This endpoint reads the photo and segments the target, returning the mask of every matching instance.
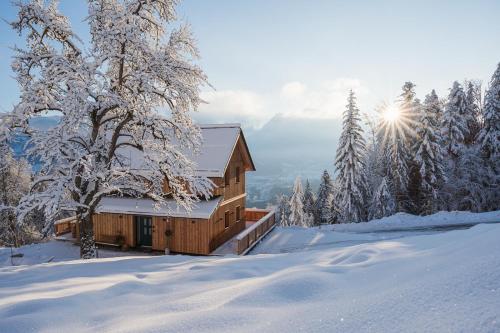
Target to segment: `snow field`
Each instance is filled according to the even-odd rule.
[[[238,257],[200,257],[178,256],[108,258],[86,261],[77,260],[36,265],[0,268],[0,332],[52,331],[93,332],[277,332],[320,332],[331,331],[354,332],[423,332],[494,332],[500,329],[500,224],[477,225],[470,229],[437,234],[401,238],[397,240],[380,240],[347,247],[327,247],[311,251]],[[305,233],[303,243],[310,238],[311,229],[292,228],[296,234]]]

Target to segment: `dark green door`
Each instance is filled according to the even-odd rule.
[[[136,219],[137,233],[137,242],[139,246],[152,246],[152,218],[148,216],[136,216],[135,219]]]

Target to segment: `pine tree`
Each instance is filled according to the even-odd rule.
[[[459,83],[455,82],[451,90],[446,106],[443,124],[444,141],[446,145],[448,154],[447,167],[446,166],[448,182],[444,186],[444,200],[443,205],[446,209],[459,210],[481,211],[487,208],[495,190],[489,192],[490,184],[495,183],[497,178],[492,171],[491,166],[487,161],[482,160],[478,154],[478,147],[474,142],[474,125],[470,125],[474,120],[470,108],[470,102]]]
[[[315,204],[315,225],[331,223],[332,217],[333,186],[330,176],[326,170],[324,170],[319,187],[318,192],[317,198]]]
[[[500,63],[499,63],[496,70],[493,75],[485,97],[483,116],[484,125],[480,132],[478,140],[481,146],[481,150],[485,158],[498,161],[500,158]]]
[[[480,129],[481,129],[480,119],[481,117],[481,86],[480,82],[470,80],[465,82],[466,92],[466,110],[465,117],[467,128],[467,134],[464,140],[465,144],[470,146],[475,143]]]
[[[376,119],[369,118],[365,113],[365,124],[368,129],[367,151],[365,157],[365,169],[368,170],[364,173],[371,175],[367,179],[367,185],[369,189],[368,193],[374,193],[378,186],[381,180],[381,170],[378,168],[379,164],[380,142],[378,141],[377,130],[377,124]]]
[[[456,157],[458,156],[463,148],[464,139],[467,135],[467,125],[464,116],[467,112],[467,103],[465,94],[460,84],[456,81],[455,81],[450,91],[446,105],[443,117],[442,132],[448,155]]]
[[[454,168],[450,168],[450,180],[447,187],[451,189],[448,193],[451,194],[452,210],[464,210],[468,211],[479,212],[483,210],[487,210],[490,200],[491,191],[488,191],[491,181],[498,177],[491,177],[489,165],[479,156],[477,146],[464,147],[459,157],[454,159],[456,164]]]
[[[421,210],[423,193],[421,192],[422,188],[422,178],[420,170],[420,164],[416,158],[417,152],[415,149],[422,138],[420,135],[422,131],[422,123],[419,121],[422,119],[423,107],[418,98],[415,98],[413,105],[413,114],[412,123],[408,124],[415,129],[411,131],[412,135],[410,135],[408,140],[409,146],[408,175],[408,185],[407,190],[408,200],[406,208],[409,213],[416,214],[420,214]]]
[[[500,62],[491,79],[489,88],[486,94],[483,115],[484,124],[478,136],[479,149],[481,153],[482,161],[482,175],[487,179],[484,183],[483,189],[487,196],[487,203],[482,207],[486,210],[495,210],[500,209],[500,118]]]
[[[90,45],[86,45],[75,35],[67,18],[58,11],[56,1],[17,1],[18,19],[10,25],[15,31],[26,38],[26,49],[16,48],[12,67],[21,91],[20,101],[2,124],[12,129],[18,127],[31,134],[32,153],[42,163],[40,175],[36,177],[29,195],[25,196],[18,207],[21,215],[37,208],[44,208],[49,222],[64,209],[74,209],[79,221],[82,259],[96,256],[91,216],[103,197],[111,195],[125,195],[150,198],[160,205],[167,205],[167,197],[163,191],[164,180],[168,180],[172,191],[168,194],[180,206],[189,210],[201,195],[209,197],[212,184],[208,179],[195,175],[195,167],[189,156],[199,151],[202,142],[201,133],[191,118],[191,114],[201,102],[200,89],[207,81],[206,75],[195,62],[199,54],[188,26],[177,24],[175,11],[176,1],[170,0],[145,1],[141,0],[88,1],[89,14],[87,20],[90,30]],[[60,114],[60,123],[47,131],[38,131],[30,126],[29,118],[49,112]],[[141,156],[149,172],[132,167],[131,156]]]
[[[384,155],[387,159],[388,168],[387,169],[387,175],[392,185],[392,189],[396,204],[396,212],[406,211],[408,206],[408,195],[407,191],[409,178],[409,169],[408,165],[409,155],[405,140],[407,140],[399,133],[395,138],[390,139]]]
[[[313,192],[312,191],[311,186],[308,180],[306,180],[306,185],[304,191],[304,211],[308,226],[310,226],[314,225],[314,213],[315,197]]]
[[[402,92],[398,98],[399,116],[400,119],[398,121],[401,128],[399,129],[405,137],[405,140],[410,147],[412,146],[416,136],[415,135],[414,127],[413,125],[419,121],[421,108],[420,101],[416,97],[415,89],[416,85],[411,82],[405,82],[402,88]]]
[[[396,178],[391,181],[398,192],[396,197],[397,201],[398,211],[402,210],[413,213],[417,213],[420,202],[420,175],[417,164],[415,160],[415,153],[412,148],[418,140],[416,129],[421,116],[422,108],[420,101],[416,96],[415,89],[415,84],[411,82],[405,82],[402,88],[402,92],[398,99],[399,113],[399,119],[395,125],[398,130],[398,140],[402,142],[400,147],[395,146],[399,151],[398,156],[405,159],[406,170],[401,169],[406,175],[407,179],[401,183]],[[402,178],[397,173],[395,177]],[[403,161],[397,162],[402,163]]]
[[[388,183],[391,184],[390,189],[395,202],[395,212],[409,211],[408,185],[411,163],[410,144],[413,140],[414,133],[413,129],[415,122],[414,123],[415,111],[414,113],[415,101],[414,84],[407,81],[403,87],[403,92],[400,96],[398,109],[399,117],[395,120],[387,119],[383,116],[387,111],[388,106],[382,107],[379,111],[382,115],[378,130],[377,136],[380,143],[379,151],[382,169],[381,176],[387,177]]]
[[[330,224],[341,223],[341,214],[342,210],[339,201],[335,199],[336,195],[339,191],[339,184],[336,178],[335,180],[332,180],[332,194],[330,198],[329,205],[330,208],[329,219],[328,223]]]
[[[305,223],[306,223],[305,219],[304,206],[303,202],[304,200],[304,195],[300,176],[298,176],[295,181],[292,195],[290,199],[290,225],[302,226],[306,226]]]
[[[286,195],[282,194],[277,198],[277,205],[276,218],[280,226],[289,226],[290,224],[290,200]]]
[[[374,193],[371,203],[370,207],[369,220],[377,219],[394,214],[395,210],[395,203],[386,177],[382,177],[380,184]]]
[[[413,150],[416,154],[415,159],[417,168],[420,174],[420,190],[419,192],[421,196],[419,213],[430,214],[434,212],[439,189],[442,186],[446,179],[443,167],[443,153],[440,144],[441,140],[439,124],[437,122],[436,115],[440,114],[440,107],[439,98],[433,89],[430,94],[426,96],[424,104],[423,110],[417,131],[418,140],[415,144]]]
[[[340,214],[342,222],[359,222],[366,219],[366,206],[367,184],[364,166],[364,160],[366,152],[366,147],[361,126],[360,112],[356,104],[356,98],[354,93],[351,89],[349,96],[348,101],[343,117],[343,129],[340,138],[336,156],[335,165],[338,172],[337,181],[339,188],[337,193],[336,200],[340,208]]]

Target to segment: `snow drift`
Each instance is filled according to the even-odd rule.
[[[238,257],[199,257],[177,256],[111,258],[85,261],[78,260],[35,265],[0,268],[0,332],[52,331],[97,332],[291,332],[299,331],[314,332],[334,331],[345,332],[373,331],[377,332],[428,331],[500,332],[500,224],[475,226],[471,229],[389,240],[379,240],[347,247],[328,247],[311,251]],[[312,230],[294,228],[296,234]]]

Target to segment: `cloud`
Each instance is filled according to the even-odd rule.
[[[276,115],[287,117],[322,119],[331,119],[340,118],[345,107],[349,90],[353,89],[358,97],[358,103],[361,109],[370,100],[372,95],[367,87],[363,86],[360,80],[351,78],[341,78],[330,81],[323,81],[316,85],[309,86],[302,82],[296,81],[288,82],[281,86],[279,90],[273,93],[261,94],[246,90],[227,90],[203,92],[201,96],[209,104],[200,105],[200,111],[196,118],[201,122],[238,122],[248,127],[260,128]]]
[[[295,99],[299,97],[303,96],[307,89],[306,85],[302,83],[297,81],[293,81],[293,82],[286,83],[281,89],[281,91],[280,96],[285,99]]]
[[[273,116],[271,111],[266,109],[268,102],[264,97],[251,91],[239,90],[223,90],[221,91],[202,92],[201,96],[207,103],[200,106],[200,110],[196,117],[199,121],[215,123],[224,122],[242,123],[253,127],[257,127],[268,121]]]

